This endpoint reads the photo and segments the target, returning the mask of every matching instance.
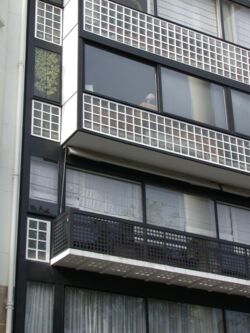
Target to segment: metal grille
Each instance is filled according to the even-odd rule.
[[[49,104],[33,100],[32,105],[32,116],[31,133],[32,135],[58,142],[60,141],[60,137],[61,115],[61,110],[59,107]]]
[[[36,1],[36,14],[35,33],[35,37],[46,41],[54,44],[61,45],[62,31],[62,9],[45,3],[41,1]]]
[[[64,250],[70,247],[70,232],[69,228],[70,228],[68,215],[67,214],[63,214],[59,218],[54,221],[53,220],[52,229],[52,250],[53,256],[54,256],[60,253]]]
[[[250,279],[249,268],[249,248],[230,242],[223,241],[186,233],[148,225],[102,216],[96,214],[74,210],[71,210],[67,220],[63,214],[60,222],[60,217],[55,221],[65,224],[70,223],[70,234],[68,234],[68,246],[74,249],[91,251],[106,254],[173,266],[200,271],[247,279]],[[57,233],[54,244],[54,254],[56,254],[55,249],[61,248],[57,243],[56,238],[61,245],[61,239],[65,239],[65,228],[53,230]],[[62,233],[61,237],[57,236]]]
[[[176,61],[246,84],[250,84],[250,51],[209,36],[203,34],[151,16],[106,0],[85,0],[84,11],[84,30],[151,53]]]
[[[50,256],[50,222],[48,221],[37,219],[32,218],[28,218],[27,223],[27,227],[26,250],[26,259],[47,262],[49,262]]]
[[[213,164],[246,172],[250,172],[250,141],[198,126],[190,124],[161,115],[152,113],[101,98],[86,94],[83,94],[83,128],[102,134],[156,149],[162,151],[169,152],[199,160],[205,161]]]

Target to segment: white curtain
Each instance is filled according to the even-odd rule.
[[[142,206],[141,187],[139,184],[93,174],[77,171],[68,168],[66,178],[66,205],[72,207],[87,211],[94,212],[106,215],[113,216],[135,221],[142,221]]]
[[[177,303],[164,301],[154,300],[149,300],[149,333],[156,333],[154,332],[166,333],[223,333],[223,325],[222,314],[221,310],[212,308]]]
[[[217,18],[217,11],[216,0],[158,0],[157,4],[158,6],[158,15],[164,18],[187,26],[210,34],[216,36],[220,36],[220,30]]]
[[[218,210],[219,230],[220,238],[250,245],[250,210],[242,208],[236,207],[231,206],[223,204],[218,204]]]
[[[52,333],[53,327],[53,317],[54,295],[54,290],[53,286],[48,284],[40,283],[29,282],[27,285],[26,308],[25,321],[25,333]]]
[[[225,31],[226,39],[240,45],[245,47],[250,48],[250,9],[244,6],[239,5],[234,3],[230,1],[225,0],[223,3],[223,19]]]
[[[146,333],[146,323],[144,305],[143,299],[139,298],[125,296],[93,291],[70,288],[66,288],[65,309],[65,328],[64,333]]]
[[[57,193],[58,181],[57,166],[55,163],[47,162],[40,158],[33,157],[31,158],[30,177],[30,198],[33,199],[50,202],[53,203],[57,203]]]
[[[248,313],[244,313],[226,310],[226,319],[227,333],[245,333],[250,332],[250,314]]]

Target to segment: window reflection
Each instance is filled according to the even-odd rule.
[[[242,93],[238,91],[233,90],[231,91],[232,99],[233,111],[235,130],[240,133],[248,135],[250,135],[250,126],[249,128],[250,120],[250,95],[246,94],[247,93]]]

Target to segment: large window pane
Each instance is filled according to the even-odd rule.
[[[37,96],[45,98],[56,101],[60,101],[60,89],[61,85],[60,80],[60,55],[56,53],[45,50],[44,49],[36,48],[35,51],[35,61],[34,94]]]
[[[135,104],[155,110],[157,109],[156,92],[156,76],[154,67],[140,62],[129,59],[125,57],[90,46],[86,46],[85,53],[85,89],[91,91],[99,93],[106,96]]]
[[[218,309],[211,308],[194,305],[183,304],[171,302],[156,300],[149,300],[149,333],[161,332],[162,333],[184,333],[188,332],[193,333],[223,333],[223,326],[222,311]]]
[[[170,113],[204,123],[223,128],[227,128],[227,124],[225,106],[224,89],[220,86],[188,75],[164,68],[162,68],[162,73],[163,107],[164,112]]]
[[[147,221],[150,224],[166,227],[198,234],[215,237],[216,233],[215,218],[214,205],[213,201],[205,198],[157,187],[153,186],[146,186],[146,193]]]
[[[244,313],[226,310],[226,319],[227,333],[245,333],[250,332],[250,314],[248,313]]]
[[[249,123],[250,125],[250,95],[233,90],[231,90],[232,97],[233,111],[235,130],[240,133],[248,135],[250,135],[250,128]]]
[[[114,1],[123,5],[126,6],[130,7],[137,10],[152,14],[154,14],[154,4],[153,0],[114,0]]]
[[[245,209],[231,206],[223,204],[218,204],[218,210],[219,230],[220,238],[226,240],[233,241],[250,245],[250,210]]]
[[[183,25],[217,36],[221,35],[220,34],[220,29],[218,24],[217,15],[217,11],[216,0],[158,0],[158,15],[162,17]]]
[[[142,209],[141,186],[138,184],[93,174],[86,173],[70,169],[67,170],[66,191],[66,206],[73,207],[83,210],[126,219],[137,221],[142,221]]]
[[[225,35],[226,39],[230,41],[246,47],[250,49],[250,8],[245,7],[237,4],[231,1],[223,0],[223,15]]]
[[[145,312],[143,299],[139,298],[125,296],[85,290],[70,288],[66,288],[65,309],[65,333],[136,333],[146,333]]]
[[[54,296],[54,287],[51,285],[43,283],[36,283],[32,282],[27,284],[26,308],[25,321],[25,333],[53,333],[53,318]]]

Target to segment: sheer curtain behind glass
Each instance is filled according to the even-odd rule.
[[[157,332],[164,333],[223,333],[223,325],[222,314],[221,310],[212,308],[198,306],[157,300],[149,300],[148,308],[149,318],[149,333],[153,333]]]
[[[94,212],[106,215],[113,216],[135,221],[142,221],[142,209],[141,186],[138,184],[124,181],[99,175],[91,174],[70,169],[67,170],[66,187],[66,205],[72,207],[87,211]]]
[[[226,321],[227,333],[246,333],[250,332],[250,314],[248,313],[244,313],[226,310]]]
[[[54,295],[54,287],[48,284],[40,283],[29,282],[27,285],[26,306],[25,323],[25,333],[52,333],[53,327],[53,317]]]
[[[139,298],[125,296],[93,291],[70,288],[66,288],[65,309],[65,328],[64,333],[146,333],[146,323],[144,305],[143,299]]]
[[[216,0],[157,0],[158,10],[158,15],[164,18],[172,21],[201,31],[215,36],[220,36],[220,26],[218,22],[217,15],[217,7]]]

